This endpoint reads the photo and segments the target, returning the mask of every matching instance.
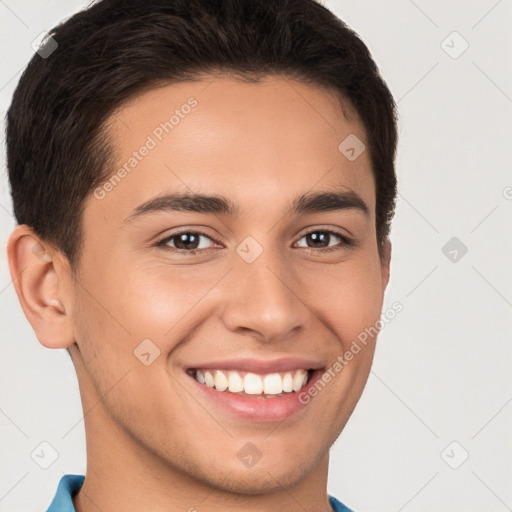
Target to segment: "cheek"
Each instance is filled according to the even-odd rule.
[[[302,285],[306,288],[317,291],[310,293],[309,303],[314,304],[320,316],[338,336],[344,344],[356,338],[360,333],[374,325],[379,319],[381,312],[383,297],[380,266],[366,262],[347,262],[310,276]]]
[[[160,338],[185,316],[218,281],[217,272],[212,275],[211,271],[187,269],[159,264],[141,265],[119,260],[104,262],[97,267],[101,270],[97,272],[90,271],[81,277],[81,287],[78,291],[81,296],[82,305],[81,310],[85,317],[94,322],[94,331],[99,334],[107,332],[114,337],[112,341],[128,337],[134,340],[155,336]]]
[[[127,279],[121,293],[116,297],[106,292],[100,296],[97,288],[93,297],[91,282],[87,290],[77,294],[77,301],[73,315],[76,337],[84,366],[80,370],[81,382],[93,385],[93,395],[88,396],[88,408],[92,409],[101,397],[104,404],[110,415],[121,425],[134,425],[134,428],[143,428],[144,421],[161,408],[161,401],[172,403],[172,379],[165,369],[165,352],[161,342],[162,334],[173,324],[165,317],[158,325],[155,321],[159,314],[148,302],[132,301],[137,292],[132,293],[132,281]],[[149,352],[150,364],[145,365],[143,352]],[[149,344],[142,345],[143,339],[155,340],[155,345]],[[105,292],[114,281],[104,282]],[[144,350],[138,350],[143,345]]]
[[[194,318],[201,312],[205,316],[205,309],[213,298],[218,296],[217,285],[225,273],[229,270],[229,266],[218,265],[209,267],[197,265],[186,268],[177,266],[172,267],[160,264],[152,264],[140,269],[136,269],[129,275],[124,276],[121,284],[124,296],[121,300],[121,309],[120,314],[131,327],[132,331],[140,337],[149,337],[154,336],[162,340],[172,338],[172,333],[183,329],[186,325],[194,323]]]

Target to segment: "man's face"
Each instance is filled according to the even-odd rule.
[[[305,405],[280,407],[264,416],[262,402],[292,401],[286,397],[221,400],[229,391],[208,390],[190,375],[196,368],[223,370],[225,360],[269,361],[292,357],[308,360],[308,368],[329,369],[365,328],[373,327],[379,318],[389,269],[379,258],[375,227],[375,188],[368,149],[352,160],[337,147],[351,134],[367,145],[364,130],[348,104],[349,120],[345,118],[335,97],[323,89],[273,77],[255,85],[220,77],[154,89],[127,103],[111,120],[109,131],[116,151],[116,164],[111,174],[131,161],[110,185],[96,190],[85,203],[83,246],[75,291],[77,300],[72,313],[75,335],[83,363],[77,369],[81,386],[91,382],[98,397],[84,399],[106,411],[106,425],[119,427],[136,451],[207,483],[253,492],[296,483],[323,460],[346,423],[363,390],[373,358],[375,339],[369,338],[366,346]],[[224,211],[195,211],[191,208],[172,209],[168,200],[137,208],[158,197],[180,193],[225,196],[238,210],[233,216]],[[317,208],[292,210],[292,205],[301,195],[353,192],[368,206],[367,214],[360,208]],[[113,431],[103,424],[101,431],[106,443]],[[178,110],[171,127],[161,127]],[[247,454],[258,460],[253,466]]]

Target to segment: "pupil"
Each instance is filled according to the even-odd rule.
[[[189,248],[195,249],[198,245],[199,237],[194,234],[190,233],[183,233],[177,236],[177,243],[175,243],[175,246],[180,249],[185,249]],[[194,243],[191,245],[190,243],[191,239]]]
[[[307,236],[312,240],[314,244],[316,244],[321,243],[319,244],[326,243],[328,247],[328,240],[329,234],[324,232],[319,232],[315,233],[311,233]],[[312,245],[316,248],[317,245]]]

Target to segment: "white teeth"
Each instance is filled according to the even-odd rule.
[[[261,394],[263,389],[263,385],[262,380],[260,376],[253,373],[246,373],[244,380],[244,391],[248,394]]]
[[[205,382],[204,374],[203,374],[202,370],[197,370],[196,377],[196,378],[200,383],[204,384]]]
[[[226,371],[217,369],[203,370],[199,369],[192,374],[199,382],[219,391],[228,391],[232,393],[243,393],[251,395],[265,395],[269,397],[283,396],[284,393],[298,392],[306,383],[309,375],[307,370],[301,369],[280,373],[273,373],[261,375],[250,372],[239,372],[235,370]]]
[[[228,387],[228,381],[225,375],[222,371],[216,369],[214,377],[215,387],[218,391],[223,391],[227,389]]]
[[[204,376],[206,385],[213,388],[215,385],[214,379],[212,375],[209,371],[205,371]]]
[[[293,390],[293,378],[291,372],[287,372],[284,376],[282,380],[282,390],[285,392],[292,392]]]
[[[234,371],[229,371],[228,373],[229,391],[234,393],[243,391],[244,389],[244,385],[243,380],[238,372]]]
[[[292,387],[294,391],[297,391],[301,389],[301,388],[305,382],[305,376],[307,379],[307,374],[304,370],[300,370],[295,373],[295,374],[293,378],[293,382]]]
[[[280,393],[283,391],[282,386],[282,379],[278,372],[277,373],[269,374],[264,376],[263,382],[264,394],[273,394],[275,395]]]

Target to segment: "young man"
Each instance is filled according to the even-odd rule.
[[[348,511],[347,507],[327,492],[329,449],[343,430],[363,391],[372,362],[391,257],[389,234],[396,193],[394,163],[397,134],[395,104],[367,49],[355,33],[314,0],[102,0],[58,26],[23,74],[8,112],[7,155],[14,210],[18,223],[8,242],[10,269],[22,308],[43,346],[68,350],[76,370],[83,406],[87,446],[87,475],[64,475],[49,511],[276,511]]]

